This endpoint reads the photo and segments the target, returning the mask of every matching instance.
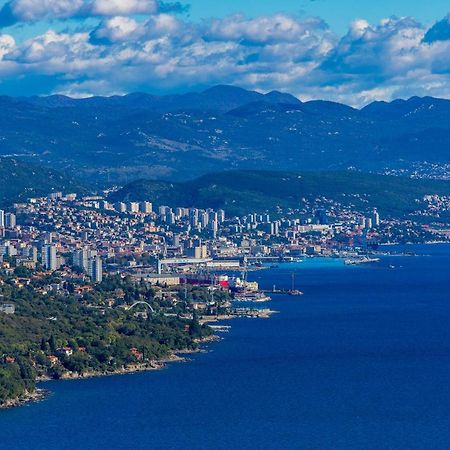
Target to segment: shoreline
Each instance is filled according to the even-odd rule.
[[[6,400],[4,404],[0,405],[0,411],[3,410],[10,409],[22,406],[25,406],[29,404],[44,400],[50,395],[49,391],[40,388],[36,388],[33,392],[27,392],[22,396],[18,398],[10,399]]]
[[[127,375],[166,369],[168,363],[187,362],[190,360],[182,355],[186,355],[198,353],[205,351],[200,345],[220,341],[222,338],[214,334],[197,341],[200,346],[196,349],[184,349],[176,351],[164,358],[143,363],[134,364],[111,371],[89,371],[84,373],[70,372],[65,372],[60,379],[54,379],[47,376],[41,376],[36,378],[36,384],[45,383],[51,381],[70,381],[105,377]],[[51,391],[38,387],[32,392],[27,392],[19,398],[9,399],[0,406],[0,411],[28,405],[29,404],[44,400],[51,394]]]

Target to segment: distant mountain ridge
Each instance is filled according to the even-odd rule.
[[[428,97],[373,103],[360,109],[329,101],[301,101],[292,95],[275,91],[265,94],[230,86],[217,86],[202,92],[161,96],[139,93],[120,96],[77,99],[61,96],[20,98],[0,97],[0,156],[10,156],[71,173],[88,180],[106,183],[116,182],[123,183],[139,178],[150,178],[170,180],[191,179],[210,172],[241,169],[270,170],[344,170],[351,167],[366,171],[377,171],[387,168],[407,169],[420,163],[450,164],[450,101]]]
[[[198,109],[202,109],[225,112],[251,102],[263,101],[267,103],[302,103],[297,98],[289,94],[273,91],[265,94],[225,85],[219,85],[198,93],[190,93],[159,96],[143,93],[133,93],[121,96],[101,97],[90,97],[77,99],[62,95],[56,95],[45,97],[21,97],[21,101],[50,108],[67,107],[77,107],[122,106],[161,112]]]

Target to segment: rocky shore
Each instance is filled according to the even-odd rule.
[[[182,362],[186,362],[188,359],[184,355],[196,353],[202,351],[201,347],[194,349],[188,349],[177,351],[165,358],[160,359],[143,363],[139,363],[128,365],[112,371],[91,371],[82,373],[74,372],[67,372],[62,375],[60,380],[71,380],[84,379],[96,377],[123,375],[155,370],[160,370],[166,367],[167,363]],[[36,389],[32,392],[27,392],[21,397],[7,400],[3,405],[0,405],[0,409],[4,409],[22,406],[28,403],[43,400],[49,393],[44,389]],[[199,345],[221,340],[220,336],[212,335],[196,341]],[[39,376],[36,380],[37,383],[53,380],[47,376]]]
[[[32,392],[27,392],[23,395],[17,398],[7,400],[6,402],[0,405],[0,409],[6,409],[25,405],[26,404],[42,400],[48,395],[48,391],[41,389],[36,389]]]

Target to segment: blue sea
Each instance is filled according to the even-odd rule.
[[[210,344],[206,352],[193,355],[191,362],[172,364],[163,371],[76,381],[46,383],[42,386],[52,392],[46,400],[23,407],[0,412],[1,450],[77,449],[428,449],[450,449],[450,246],[437,246],[409,247],[423,256],[390,256],[373,265],[346,266],[338,259],[310,259],[250,274],[263,286],[290,287],[292,271],[296,273],[297,287],[306,293],[301,297],[275,296],[269,307],[280,312],[269,319],[240,319],[230,322],[232,329],[221,342]]]

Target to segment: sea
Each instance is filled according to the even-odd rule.
[[[45,400],[25,406],[0,412],[0,450],[82,449],[450,449],[450,245],[427,245],[423,246],[389,247],[388,251],[413,252],[418,256],[383,256],[379,263],[347,267],[340,259],[314,258],[253,272],[249,276],[265,287],[291,288],[292,272],[303,296],[274,295],[268,307],[279,312],[268,319],[236,319],[227,323],[232,326],[230,332],[222,334],[222,341],[207,345],[204,352],[189,356],[190,362],[169,364],[165,370],[137,374],[72,381],[54,381],[41,384],[50,394]]]

